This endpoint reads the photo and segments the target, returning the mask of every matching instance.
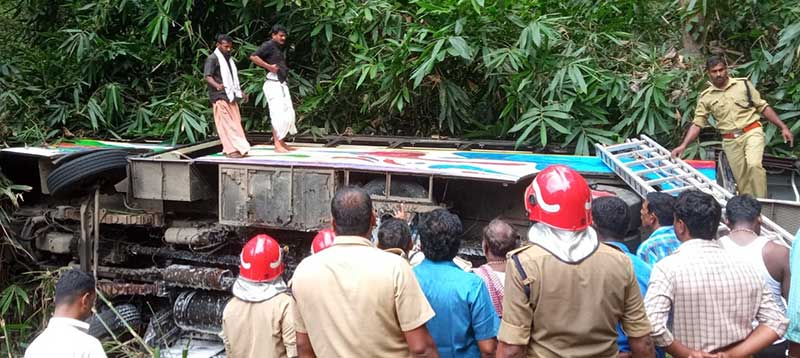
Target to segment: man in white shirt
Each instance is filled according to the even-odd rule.
[[[105,358],[106,355],[99,341],[88,334],[89,325],[86,321],[92,314],[92,308],[96,300],[95,281],[92,276],[80,270],[74,269],[62,274],[55,287],[55,311],[46,328],[31,344],[25,352],[25,358]]]

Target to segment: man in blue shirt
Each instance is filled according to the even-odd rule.
[[[674,252],[680,246],[680,242],[676,237],[673,226],[675,198],[669,194],[658,192],[648,193],[640,211],[642,228],[652,232],[647,240],[640,244],[637,250],[636,255],[641,259],[651,265],[655,265],[660,260]]]
[[[800,230],[798,230],[792,245],[790,256],[790,271],[791,279],[787,308],[787,316],[789,323],[785,337],[790,341],[789,348],[789,357],[800,357],[800,242]]]
[[[642,296],[645,296],[651,272],[651,266],[635,255],[631,253],[623,241],[630,225],[630,212],[627,205],[622,199],[612,196],[595,199],[592,204],[592,224],[600,241],[617,248],[625,253],[631,261]],[[617,324],[617,330],[619,334],[617,341],[620,353],[620,357],[630,356],[630,348],[627,337],[622,330],[619,324]],[[662,358],[666,356],[660,348],[656,350],[656,357]]]
[[[487,288],[481,278],[473,273],[464,271],[453,262],[461,244],[462,226],[458,217],[444,209],[438,209],[422,216],[418,228],[421,249],[425,256],[424,260],[413,269],[421,287],[436,315],[428,322],[427,326],[442,358],[457,357],[473,358],[494,356],[497,344],[496,337],[499,327],[499,320],[495,312]]]

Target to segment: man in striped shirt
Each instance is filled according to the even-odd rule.
[[[667,352],[676,357],[706,357],[708,353],[722,353],[730,357],[746,357],[766,348],[786,332],[788,321],[778,306],[760,274],[750,265],[727,252],[715,237],[721,216],[721,206],[711,195],[697,191],[690,191],[680,194],[675,206],[675,231],[681,243],[678,250],[654,266],[644,303],[651,324],[653,341],[658,346],[665,347]],[[753,321],[758,321],[758,326],[754,330]],[[667,325],[671,315],[673,324]]]

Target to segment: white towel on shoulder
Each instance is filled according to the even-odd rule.
[[[214,53],[218,60],[224,87],[229,102],[233,102],[235,98],[243,98],[239,81],[237,68],[232,58],[226,61],[225,57],[219,49],[215,49]]]

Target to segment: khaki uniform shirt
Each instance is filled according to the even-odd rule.
[[[702,128],[708,127],[708,114],[714,115],[717,129],[722,133],[727,133],[742,129],[748,125],[760,119],[760,114],[768,105],[752,83],[745,78],[729,78],[728,82],[724,88],[718,88],[709,83],[710,87],[701,92],[695,111],[693,123]],[[749,87],[754,106],[751,107],[748,101],[746,92],[745,81]]]
[[[601,243],[594,253],[579,263],[571,264],[562,261],[541,247],[533,245],[513,251],[509,255],[506,274],[502,321],[498,335],[498,340],[515,345],[527,345],[527,357],[616,357],[618,353],[616,323],[621,323],[623,329],[629,337],[642,337],[650,334],[651,326],[646,315],[639,287],[629,258],[619,250]],[[527,276],[524,280],[510,255],[517,255],[522,268]],[[530,285],[530,297],[525,294],[525,285]]]
[[[228,358],[246,358],[253,357],[276,358],[297,357],[293,311],[294,300],[288,293],[281,293],[265,301],[256,303],[247,302],[234,297],[226,306],[223,313],[223,331],[222,336]]]
[[[296,301],[295,320],[297,332],[307,333],[317,357],[411,357],[404,333],[420,327],[433,317],[434,313],[423,293],[408,262],[401,257],[373,247],[367,239],[355,236],[337,236],[330,248],[306,258],[297,266],[292,281],[292,292]]]

